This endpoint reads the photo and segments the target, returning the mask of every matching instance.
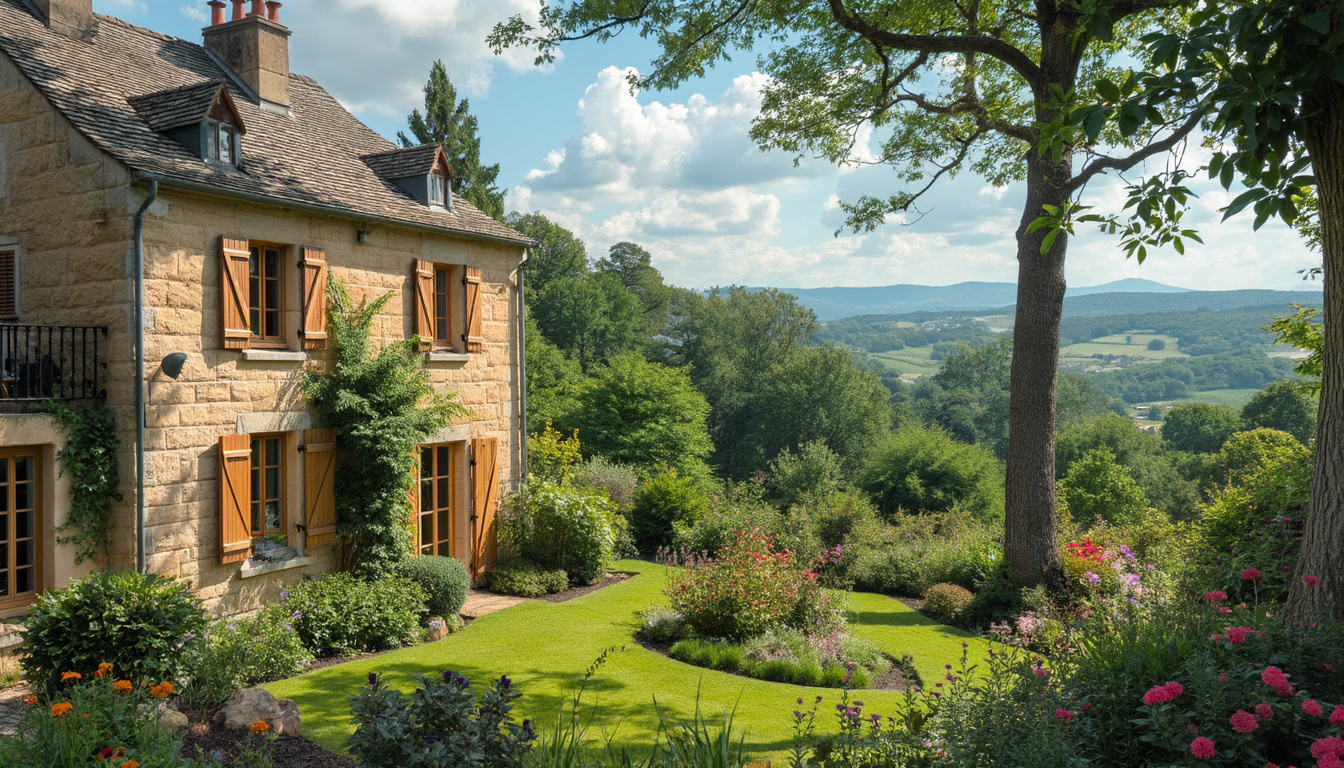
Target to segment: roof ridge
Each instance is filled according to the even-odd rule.
[[[111,22],[130,31],[138,33],[145,36],[155,38],[166,41],[177,41],[200,46],[200,44],[171,35],[136,25],[114,16],[95,13],[94,15],[101,21]]]

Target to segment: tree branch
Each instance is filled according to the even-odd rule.
[[[1193,112],[1173,133],[1163,140],[1152,143],[1123,158],[1102,157],[1088,164],[1083,170],[1064,185],[1064,192],[1070,193],[1087,183],[1098,174],[1111,170],[1126,171],[1149,157],[1169,151],[1188,136],[1199,124],[1207,112],[1208,107],[1201,107]]]

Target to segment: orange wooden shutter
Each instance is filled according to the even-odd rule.
[[[220,552],[221,562],[226,564],[244,561],[250,558],[252,552],[251,511],[251,441],[249,435],[224,435],[219,438],[220,470],[219,474]]]
[[[424,260],[415,260],[412,277],[414,290],[413,304],[414,333],[420,337],[423,346],[428,347],[435,338],[433,305],[434,301],[434,264]]]
[[[18,295],[16,253],[12,250],[0,251],[0,318],[7,319],[18,318]]]
[[[327,264],[324,251],[320,249],[303,247],[301,258],[302,282],[302,328],[301,332],[304,350],[321,350],[327,348],[326,318],[326,300]]]
[[[496,563],[498,551],[496,518],[499,475],[497,437],[471,440],[472,473],[472,572],[477,576]]]
[[[249,349],[252,335],[249,318],[249,287],[248,270],[250,257],[248,240],[221,236],[221,291],[220,314],[222,329],[222,344],[225,349]]]
[[[480,352],[483,348],[484,341],[482,327],[482,271],[478,268],[467,267],[465,271],[466,299],[466,332],[464,336],[467,353]]]
[[[337,527],[336,510],[333,488],[335,469],[335,449],[336,433],[334,427],[304,430],[305,508],[305,522],[308,547],[323,545],[334,540]]]

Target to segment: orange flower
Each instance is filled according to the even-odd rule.
[[[112,687],[115,692],[123,694],[128,694],[132,692],[133,688],[133,684],[128,680],[117,680]]]
[[[256,720],[250,727],[251,732],[256,733],[267,733],[270,729],[269,724],[263,720]]]
[[[150,692],[154,698],[165,698],[173,694],[174,690],[170,681],[163,681],[158,684],[151,687]]]
[[[48,713],[53,717],[60,717],[68,712],[72,709],[72,704],[67,701],[62,701],[51,706]]]
[[[109,662],[101,662],[95,675],[97,677],[103,677],[110,673],[113,667],[113,664]]]
[[[119,768],[139,768],[139,762],[133,758],[125,761]]]
[[[38,697],[34,695],[30,695],[23,698],[22,700],[24,704],[30,707],[35,706],[38,702]]]
[[[62,672],[61,679],[62,682],[66,682],[70,680],[78,680],[82,679],[82,675],[78,672],[70,671]]]

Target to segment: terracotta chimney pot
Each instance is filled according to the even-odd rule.
[[[279,23],[279,10],[282,6],[282,3],[275,0],[267,0],[266,4],[267,10],[267,19],[273,22]]]
[[[207,3],[211,8],[211,26],[215,26],[224,23],[225,19],[225,13],[226,3],[222,0],[211,0]]]
[[[266,14],[265,13],[264,0],[253,0],[252,9],[250,15],[264,18]]]
[[[247,0],[232,0],[233,6],[231,20],[239,20],[244,18],[244,7]]]

